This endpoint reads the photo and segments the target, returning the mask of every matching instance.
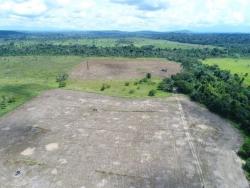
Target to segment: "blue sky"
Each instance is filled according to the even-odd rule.
[[[250,32],[250,0],[0,0],[0,29],[36,30],[115,30],[134,31],[143,30],[166,31],[178,30],[207,31],[234,32]]]

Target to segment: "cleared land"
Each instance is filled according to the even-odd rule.
[[[0,119],[0,187],[8,188],[17,187],[35,187],[40,188],[53,187],[87,187],[104,187],[109,188],[116,187],[140,187],[165,188],[186,187],[199,188],[203,187],[210,188],[218,187],[223,188],[247,188],[248,184],[242,171],[240,162],[235,152],[241,144],[240,135],[232,128],[228,122],[213,114],[204,108],[190,101],[186,98],[178,95],[163,99],[130,100],[93,94],[61,90],[51,90],[31,101],[12,113]]]
[[[71,73],[71,79],[80,80],[118,80],[139,79],[145,77],[146,73],[151,73],[153,77],[161,78],[168,77],[177,73],[181,71],[181,65],[174,62],[170,62],[166,60],[160,60],[154,59],[156,60],[136,59],[89,59],[82,63],[74,69]]]
[[[134,60],[126,58],[90,58],[89,61],[90,70],[86,71],[86,58],[75,56],[18,56],[14,57],[0,57],[0,116],[1,116],[21,105],[32,98],[40,94],[42,91],[59,87],[57,82],[56,84],[56,76],[60,73],[64,72],[69,73],[73,70],[72,76],[74,79],[69,80],[67,84],[67,89],[94,92],[100,92],[107,95],[126,97],[147,97],[150,90],[157,90],[157,84],[161,81],[158,76],[168,76],[180,70],[180,65],[178,64],[169,62],[165,60],[153,59],[148,60],[142,59],[138,59]],[[146,72],[152,72],[153,77],[148,83],[134,84],[145,76]],[[5,104],[3,109],[1,105],[3,96],[6,97],[14,97],[15,102]],[[169,94],[158,90],[155,95],[156,97],[169,96]],[[107,84],[111,87],[101,92],[100,90],[103,84]],[[159,71],[163,68],[168,68],[168,72]],[[129,85],[125,87],[125,82],[129,82]],[[118,77],[122,78],[124,80],[117,80]],[[111,76],[113,80],[107,78]]]
[[[8,188],[17,187],[35,187],[39,188],[50,187],[79,187],[83,188],[100,187],[136,187],[168,188],[181,187],[238,187],[246,188],[248,184],[241,168],[241,163],[235,152],[239,147],[241,143],[240,135],[231,127],[229,123],[196,104],[191,102],[185,97],[176,95],[166,98],[134,99],[136,97],[145,98],[150,90],[156,90],[159,80],[181,71],[180,64],[159,59],[153,59],[95,58],[85,59],[81,57],[69,56],[40,56],[28,57],[4,57],[0,59],[0,95],[14,95],[18,101],[0,110],[0,116],[46,90],[58,87],[55,78],[59,72],[67,72],[71,75],[66,88],[134,98],[130,99],[111,97],[88,93],[62,90],[51,90],[32,100],[13,112],[0,118],[0,187]],[[153,77],[145,82],[139,83],[146,73],[151,73]],[[157,91],[156,96],[169,96],[168,93]],[[99,90],[104,83],[110,87],[103,91]]]
[[[204,61],[204,63],[211,65],[217,64],[215,65],[217,65],[222,69],[231,71],[232,73],[236,73],[240,75],[244,75],[247,73],[248,73],[248,77],[246,78],[245,83],[248,85],[250,85],[250,58],[212,58]]]
[[[153,90],[156,92],[154,97],[161,97],[168,96],[171,94],[161,91],[157,90],[158,83],[161,82],[162,78],[169,77],[174,74],[175,74],[181,70],[180,64],[173,62],[168,61],[164,59],[146,59],[140,58],[136,59],[122,58],[91,58],[86,60],[74,68],[70,75],[70,79],[67,85],[66,89],[76,90],[99,93],[112,96],[116,96],[134,98],[143,98],[148,97],[149,91]],[[152,78],[145,82],[139,81],[146,77],[146,73],[151,73]],[[104,90],[100,90],[104,85],[109,86]]]

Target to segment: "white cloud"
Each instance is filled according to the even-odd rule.
[[[0,11],[2,12],[6,12],[6,14],[10,14],[8,15],[14,14],[22,16],[35,16],[40,15],[48,10],[46,5],[43,1],[39,0],[29,0],[27,1],[3,1],[0,5]]]
[[[9,28],[50,29],[69,29],[88,30],[109,29],[132,30],[156,30],[193,29],[205,27],[212,27],[225,25],[234,27],[237,26],[246,26],[250,27],[250,0],[157,0],[153,1],[147,0],[64,0],[0,0],[0,28]]]

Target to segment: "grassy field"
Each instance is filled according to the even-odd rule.
[[[0,108],[0,116],[14,109],[33,97],[38,95],[42,91],[58,87],[58,83],[55,82],[55,78],[59,72],[66,72],[72,69],[76,65],[82,61],[82,58],[74,56],[62,56],[58,57],[44,56],[27,56],[25,57],[0,57],[0,101],[3,101],[2,97],[15,98],[15,102],[8,103],[4,109]]]
[[[22,41],[16,41],[15,44],[16,45],[20,47],[27,46],[34,44],[44,43],[60,45],[73,45],[75,44],[92,46],[94,45],[98,47],[109,47],[124,46],[132,44],[138,47],[144,46],[147,45],[152,45],[158,48],[179,48],[183,49],[198,48],[213,48],[213,46],[205,45],[191,44],[175,42],[164,40],[141,38],[131,38],[119,39],[109,38],[91,39],[87,39],[81,38],[83,39],[67,39],[53,40],[49,40],[33,39]]]
[[[210,65],[212,65],[216,64],[217,65],[222,69],[226,70],[230,70],[232,74],[233,73],[236,73],[242,75],[248,73],[248,77],[246,78],[245,83],[248,85],[250,85],[250,58],[211,58],[213,59],[208,59],[203,62]]]
[[[157,90],[158,83],[162,80],[158,79],[151,79],[151,80],[145,83],[139,83],[139,80],[130,80],[126,81],[116,80],[109,80],[103,81],[99,80],[83,81],[69,80],[66,89],[91,92],[98,93],[111,96],[115,96],[131,98],[147,98],[149,93],[149,91],[153,90],[157,93],[155,93],[155,97],[165,97],[170,96],[170,93],[168,93],[161,91]],[[104,90],[102,90],[103,86],[106,87]]]
[[[75,66],[84,61],[84,58],[76,56],[17,56],[15,57],[0,57],[0,116],[14,109],[34,97],[40,94],[42,91],[50,89],[58,88],[58,84],[56,81],[56,77],[59,73],[66,72],[70,72]],[[76,90],[100,93],[107,95],[124,97],[141,98],[148,97],[149,91],[152,90],[157,90],[157,84],[161,80],[155,78],[149,82],[134,85],[137,80],[119,81],[101,81],[103,80],[90,81],[68,80],[67,85],[65,89]],[[160,91],[156,91],[155,97],[169,96],[170,94]],[[102,84],[110,86],[101,91]],[[126,87],[125,82],[129,82],[129,84]]]

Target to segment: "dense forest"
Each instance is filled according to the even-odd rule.
[[[106,38],[125,39],[131,37],[137,37],[153,39],[161,39],[165,40],[191,44],[212,45],[216,47],[224,48],[227,55],[232,56],[239,56],[237,55],[246,56],[250,56],[250,34],[238,33],[234,34],[228,33],[195,33],[184,31],[186,32],[154,32],[148,31],[132,32],[110,31],[92,31],[56,32],[27,32],[5,31],[0,31],[0,39],[1,53],[3,48],[8,48],[7,44],[12,44],[16,42],[28,40],[40,40],[44,41],[54,39],[52,40],[79,39],[87,39],[91,38],[93,39],[102,38]],[[36,48],[41,51],[41,48],[45,48],[44,43],[39,44],[41,45],[35,46],[30,46],[30,48]],[[71,48],[70,53],[72,53],[72,48],[79,47],[84,48],[80,46],[68,46],[68,48]],[[51,51],[51,47],[56,48],[62,48],[59,46],[48,46]]]
[[[14,43],[9,43],[4,45],[0,45],[0,56],[7,56],[30,55],[70,55],[93,56],[112,56],[135,57],[158,57],[167,58],[173,60],[179,59],[183,57],[197,58],[204,59],[210,57],[227,56],[227,51],[223,49],[218,48],[192,49],[166,49],[156,48],[152,46],[135,47],[134,45],[123,46],[111,47],[101,47],[81,45],[65,45],[43,44],[37,44],[21,47],[14,45]]]

